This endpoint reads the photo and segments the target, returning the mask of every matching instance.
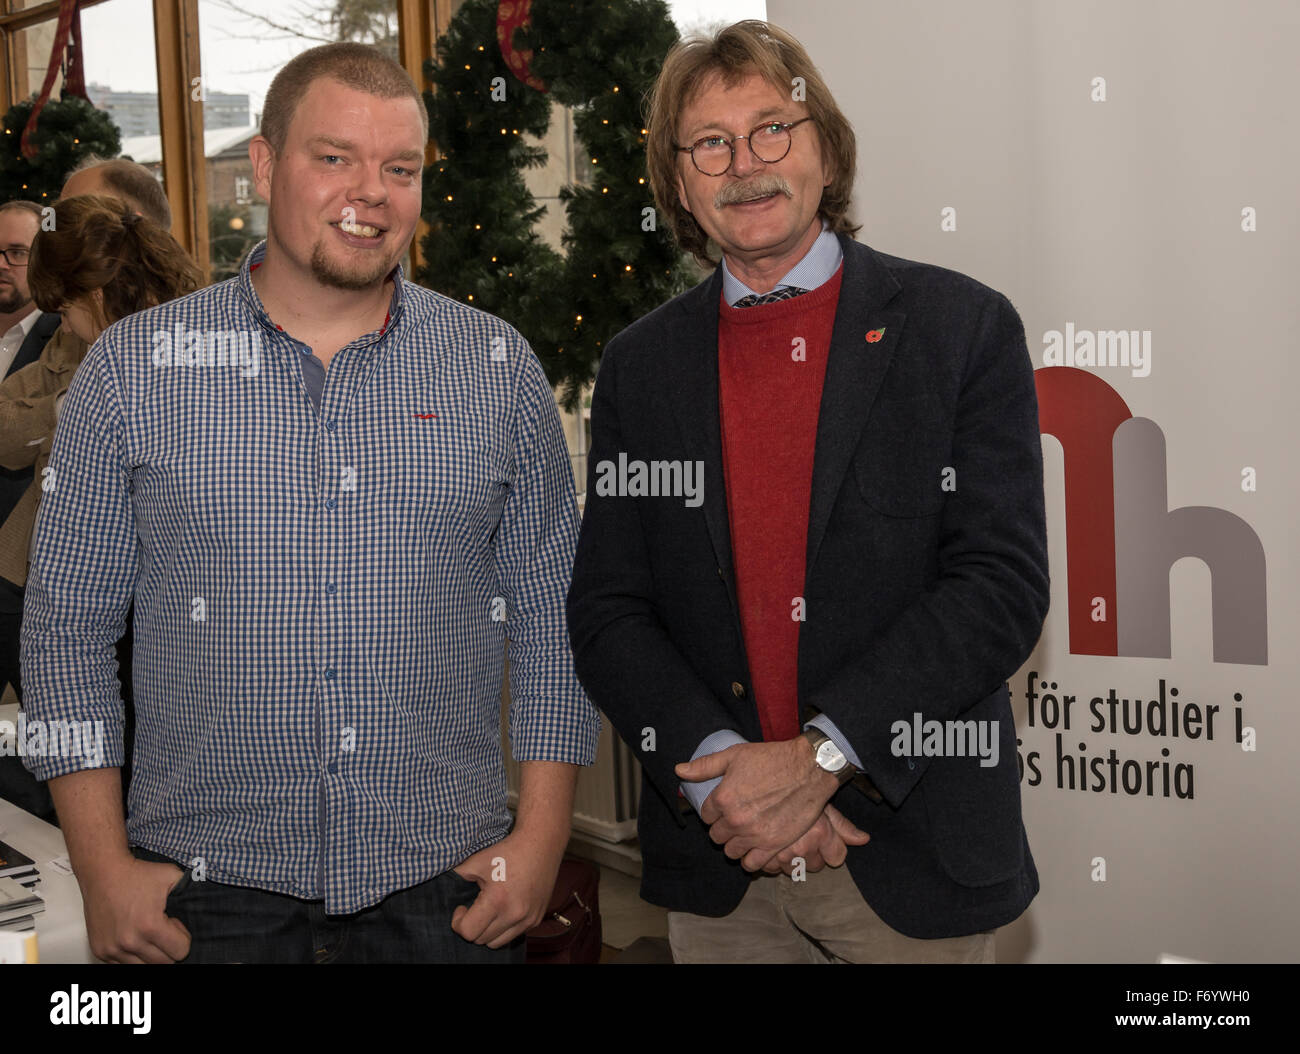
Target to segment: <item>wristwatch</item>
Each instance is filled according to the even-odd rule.
[[[821,730],[814,727],[803,730],[802,734],[812,746],[816,763],[823,770],[835,776],[841,786],[853,779],[857,771],[834,741]]]

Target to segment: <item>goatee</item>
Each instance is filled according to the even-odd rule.
[[[327,256],[323,245],[319,243],[314,248],[311,263],[312,274],[321,285],[352,291],[362,291],[373,288],[383,280],[394,267],[394,263],[381,260],[375,260],[366,265],[358,263],[350,268],[345,268]]]

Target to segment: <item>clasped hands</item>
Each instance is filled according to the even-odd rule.
[[[676,766],[675,773],[683,782],[703,782],[722,776],[721,781],[704,802],[700,812],[714,842],[723,846],[727,857],[740,861],[745,870],[792,874],[795,858],[803,858],[806,872],[843,864],[849,845],[865,845],[870,836],[851,823],[828,802],[839,786],[837,778],[817,766],[810,743],[803,736],[786,741],[739,744]]]

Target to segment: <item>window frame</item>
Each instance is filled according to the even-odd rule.
[[[204,150],[202,97],[191,90],[201,76],[198,0],[152,0],[164,185],[173,217],[172,234],[201,268],[205,282],[211,280],[206,161]],[[461,0],[395,0],[398,22],[400,61],[421,91],[429,87],[423,76],[423,62],[435,53],[436,39],[445,31]],[[16,34],[44,22],[57,22],[59,1],[53,0],[14,10],[15,0],[0,0],[0,110],[7,111],[19,97],[18,70],[15,55]],[[408,274],[423,263],[419,246],[429,227],[421,219],[409,253]],[[424,163],[429,166],[440,157],[436,145],[428,143]],[[83,9],[111,0],[83,0]]]

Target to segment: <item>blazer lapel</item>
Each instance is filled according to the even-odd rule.
[[[806,574],[811,572],[837,496],[904,325],[906,313],[886,308],[902,287],[871,249],[840,235],[845,261],[817,427],[806,552]],[[718,565],[734,596],[734,581],[721,442],[718,387],[718,306],[722,286],[721,268],[680,300],[668,337],[680,355],[681,368],[669,371],[676,417],[689,456],[705,461],[703,512]]]
[[[15,355],[5,376],[9,376],[38,359],[43,348],[62,322],[61,314],[50,312],[40,314]]]
[[[678,385],[672,400],[688,456],[704,462],[703,512],[719,568],[729,586],[733,586],[732,563],[721,441],[718,378],[718,305],[723,284],[720,265],[710,280],[703,282],[683,298],[674,321],[671,338],[682,356],[682,368],[670,371],[672,382]]]
[[[806,574],[811,574],[834,504],[889,363],[898,344],[906,317],[905,312],[885,308],[902,287],[871,249],[840,234],[844,254],[843,273],[819,413],[813,470],[806,556]]]

